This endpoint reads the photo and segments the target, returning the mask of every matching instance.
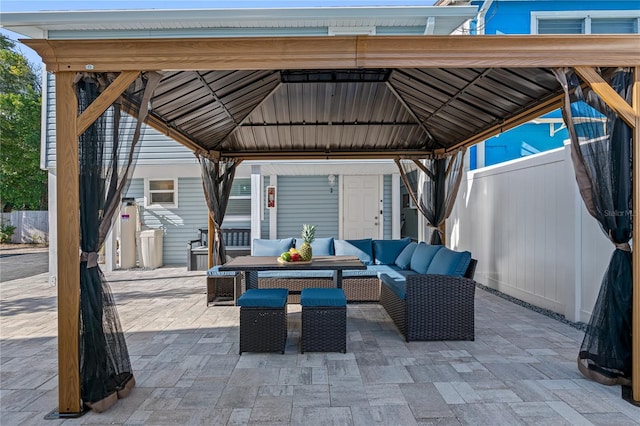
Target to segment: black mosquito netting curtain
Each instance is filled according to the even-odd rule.
[[[111,226],[134,166],[143,117],[146,113],[150,95],[160,77],[157,73],[143,75],[134,82],[124,94],[79,137],[80,244],[82,252],[80,266],[80,359],[81,395],[84,404],[96,411],[102,411],[108,408],[120,397],[125,397],[135,384],[126,343],[110,288],[98,264],[98,252]],[[75,84],[79,113],[83,112],[114,79],[116,74],[78,74]],[[122,113],[122,106],[141,112],[137,118]]]
[[[465,150],[460,150],[448,156],[423,160],[396,160],[403,182],[410,196],[420,213],[424,216],[431,227],[435,228],[431,235],[430,244],[440,244],[444,241],[443,224],[450,214],[454,205],[462,177]]]
[[[570,69],[553,70],[565,91],[564,117],[571,139],[571,153],[578,186],[588,212],[599,222],[603,231],[616,247],[602,281],[601,287],[578,357],[578,366],[583,375],[600,383],[629,385],[631,376],[632,270],[630,240],[632,236],[632,129],[609,108],[596,93],[589,89],[583,89],[576,74]],[[619,69],[609,76],[603,76],[620,96],[630,103],[632,91],[633,76],[630,70]]]
[[[213,249],[214,265],[223,265],[226,261],[226,251],[223,238],[223,231],[221,227],[226,211],[236,169],[241,160],[235,159],[211,159],[200,153],[195,153],[201,165],[201,171],[204,194],[209,213],[214,225],[214,245]]]

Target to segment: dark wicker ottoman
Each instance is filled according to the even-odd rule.
[[[240,307],[240,342],[239,353],[248,352],[279,352],[284,354],[287,334],[287,304],[288,289],[249,289],[237,300]]]
[[[306,288],[301,291],[302,321],[300,343],[300,352],[341,352],[346,353],[346,298],[342,289],[332,288]]]

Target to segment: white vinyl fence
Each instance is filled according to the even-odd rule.
[[[596,221],[587,212],[578,191],[570,158],[570,146],[497,165],[467,172],[463,179],[454,209],[447,223],[448,243],[452,248],[470,251],[478,261],[476,280],[480,283],[532,304],[564,315],[568,320],[588,322],[598,293],[601,281],[614,248],[604,235]]]
[[[16,227],[10,242],[17,243],[48,243],[49,239],[49,223],[47,211],[13,211],[13,212],[1,214],[1,220],[3,225],[10,225]]]

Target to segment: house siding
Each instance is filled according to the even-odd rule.
[[[208,213],[203,194],[201,180],[197,178],[178,178],[178,208],[144,207],[144,179],[133,179],[126,196],[135,198],[140,207],[141,223],[143,228],[159,228],[164,230],[163,247],[163,261],[165,265],[186,265],[186,258],[187,242],[198,237],[198,228],[207,228],[208,222],[207,215]]]
[[[137,165],[166,165],[169,159],[172,164],[196,164],[197,160],[191,150],[187,148],[149,126],[142,125],[142,135],[137,160]],[[44,164],[47,169],[55,169],[56,155],[56,125],[55,104],[56,100],[55,95],[55,75],[51,74],[47,74],[47,84],[46,99],[44,103],[46,110],[42,112],[46,115],[45,141],[44,139],[46,157]]]
[[[326,175],[317,176],[278,176],[278,203],[277,238],[300,237],[303,223],[317,225],[316,236],[320,238],[325,237],[337,237],[339,231],[338,216],[338,191],[334,188],[332,193],[329,188]]]

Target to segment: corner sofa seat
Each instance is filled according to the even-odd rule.
[[[429,246],[421,242],[416,248],[410,262],[415,273],[411,274],[384,274],[380,275],[381,287],[381,303],[407,341],[454,340],[475,340],[475,282],[473,278],[477,262],[469,252],[456,252],[441,246]]]

